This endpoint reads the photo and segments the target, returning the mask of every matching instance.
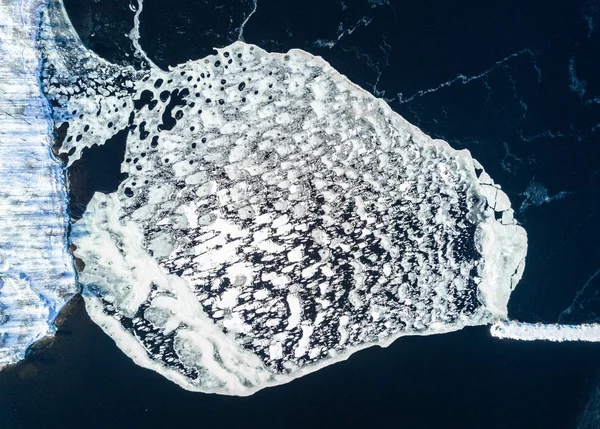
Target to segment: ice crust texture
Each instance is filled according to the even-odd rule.
[[[129,129],[123,171],[129,175],[114,194],[95,194],[81,220],[72,226],[75,255],[86,264],[79,276],[90,315],[137,364],[156,370],[189,390],[241,395],[287,381],[340,360],[367,346],[388,344],[400,336],[434,334],[505,319],[508,297],[522,274],[527,244],[524,230],[514,221],[508,198],[466,151],[454,151],[446,142],[431,139],[395,113],[383,102],[350,82],[320,58],[299,50],[277,55],[240,42],[219,50],[217,54],[164,71],[154,67],[142,72],[107,64],[77,44],[73,33],[56,38],[50,25],[46,40],[47,67],[44,74],[45,92],[52,101],[55,121],[70,124],[61,151],[72,165],[85,147],[102,144],[120,130]],[[70,39],[71,49],[54,44]]]
[[[42,94],[39,82],[40,55],[35,46],[35,40],[38,29],[40,1],[30,0],[15,1],[1,0],[0,7],[0,368],[15,363],[24,357],[30,345],[55,331],[54,320],[58,312],[77,290],[71,258],[67,250],[68,217],[66,212],[67,196],[61,164],[52,154],[52,132],[49,109]]]

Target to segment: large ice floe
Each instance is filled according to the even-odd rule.
[[[66,212],[67,196],[61,164],[52,154],[52,127],[49,110],[39,84],[41,55],[37,49],[35,41],[39,26],[39,10],[42,0],[0,0],[0,369],[23,358],[30,344],[55,332],[54,320],[58,312],[76,291],[74,271],[67,247],[68,218]]]
[[[80,44],[59,3],[53,2],[46,15],[44,84],[57,125],[68,126],[60,151],[70,166],[91,146],[103,144],[120,132],[128,133],[122,171],[128,175],[113,194],[96,193],[83,216],[71,229],[75,254],[85,265],[79,276],[90,317],[138,364],[155,370],[187,389],[245,396],[265,387],[280,384],[340,360],[365,347],[389,344],[400,336],[435,334],[506,319],[508,298],[523,272],[527,244],[525,231],[515,222],[508,198],[466,150],[456,151],[443,141],[432,139],[391,110],[387,104],[355,85],[320,58],[298,49],[279,55],[242,42],[217,50],[217,54],[164,71],[152,65],[141,71],[116,66],[99,59]]]

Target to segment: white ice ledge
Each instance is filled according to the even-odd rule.
[[[575,341],[600,342],[600,324],[591,324],[573,325],[529,323],[514,321],[501,321],[493,324],[490,329],[492,336],[502,339],[511,339],[527,341],[543,340],[556,342]]]

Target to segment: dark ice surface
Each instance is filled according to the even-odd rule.
[[[392,108],[430,135],[445,139],[455,148],[467,148],[509,195],[518,219],[528,231],[529,249],[525,273],[509,304],[509,317],[525,321],[580,323],[600,320],[600,1],[441,1],[351,0],[264,0],[250,1],[146,0],[141,19],[141,44],[155,63],[162,67],[205,56],[215,46],[224,46],[239,38],[276,52],[298,47],[321,56],[356,83],[388,101]],[[247,399],[188,393],[155,373],[136,366],[88,319],[80,302],[74,309],[53,344],[16,367],[0,373],[0,428],[78,427],[329,428],[596,428],[600,427],[600,344],[561,344],[516,342],[491,338],[486,327],[470,328],[456,333],[420,338],[401,338],[387,349],[374,348],[284,386],[266,389]],[[104,0],[70,0],[66,7],[86,44],[111,61],[126,63],[132,52],[129,40],[120,36],[130,28],[128,1]]]

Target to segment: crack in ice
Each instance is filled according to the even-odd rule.
[[[238,35],[238,40],[241,41],[245,41],[243,37],[243,34],[245,26],[252,16],[256,13],[258,4],[258,0],[252,0],[253,2],[253,7],[252,11],[248,14],[239,28]]]
[[[580,302],[587,290],[591,282],[600,276],[600,268],[589,277],[581,289],[577,292],[575,297],[571,305],[560,313],[558,318],[559,322],[563,322],[564,320],[569,318],[577,309],[576,307],[581,307],[584,303]]]
[[[419,98],[451,86],[457,83],[464,85],[483,78],[514,58],[521,56],[524,54],[530,55],[535,61],[535,54],[529,49],[524,49],[520,51],[507,56],[495,62],[493,66],[486,70],[476,75],[471,76],[467,76],[463,74],[459,74],[454,78],[442,83],[435,87],[418,91],[408,98],[404,98],[403,93],[398,93],[394,99],[400,104],[411,103],[415,98]],[[534,68],[538,74],[538,82],[541,78],[541,71],[537,65],[537,64],[534,60]]]
[[[344,37],[352,34],[360,27],[367,27],[374,20],[370,17],[364,16],[352,26],[344,30],[344,24],[341,21],[338,27],[338,32],[335,39],[327,40],[318,39],[315,43],[316,46],[331,49]]]
[[[147,66],[158,68],[158,66],[150,59],[145,51],[141,46],[140,41],[140,29],[139,31],[140,23],[140,17],[143,10],[143,0],[137,0],[137,7],[130,3],[129,8],[135,12],[134,17],[134,25],[129,35],[135,50],[135,54],[142,59],[147,62]]]

